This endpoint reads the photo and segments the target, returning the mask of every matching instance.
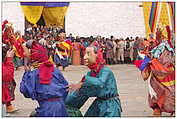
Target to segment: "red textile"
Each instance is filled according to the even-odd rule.
[[[135,60],[134,63],[138,69],[140,67],[143,61],[144,60]]]
[[[153,60],[152,58],[151,65],[150,66],[152,70],[153,70],[164,72],[168,72],[166,73],[170,72],[168,68],[164,67],[158,60],[154,58]]]
[[[12,99],[12,98],[10,94],[9,87],[9,82],[11,82],[15,79],[13,78],[14,76],[14,66],[12,61],[12,57],[7,57],[3,63],[2,64],[2,102],[5,103],[13,100]]]
[[[105,65],[96,63],[94,64],[89,66],[90,69],[92,70],[91,75],[92,77],[96,77],[96,76],[104,66]],[[84,76],[81,81],[82,82],[84,82],[85,78],[85,76]]]
[[[72,45],[71,40],[66,39],[68,40],[64,41],[69,44],[71,46]]]
[[[103,54],[101,49],[100,48],[97,52],[97,56],[96,63],[92,64],[93,65],[87,66],[94,72],[91,72],[91,76],[96,77],[96,76],[104,66],[105,65],[105,61],[103,57]]]
[[[81,81],[82,82],[84,82],[85,78],[85,76],[84,76]]]
[[[22,46],[22,44],[19,38],[17,41],[16,39],[16,43],[15,41],[14,45],[17,51],[21,58],[25,57],[24,56],[24,50]]]
[[[97,41],[95,41],[91,44],[94,46],[99,47],[99,45]]]
[[[39,63],[45,62],[47,59],[48,61],[47,50],[40,45],[35,42],[33,42],[31,52],[31,60],[33,61],[37,61]]]
[[[96,77],[96,76],[104,66],[105,65],[101,64],[95,63],[97,64],[94,64],[88,67],[92,70],[91,75],[92,77]]]
[[[175,71],[174,71],[162,80],[159,81],[161,82],[169,82],[175,80]]]
[[[7,32],[3,32],[2,37],[2,42],[6,44],[8,44],[9,40],[10,41],[8,37],[8,33]]]
[[[13,58],[12,57],[9,57],[5,58],[5,60],[2,64],[2,80],[5,81],[12,81],[14,76],[14,65],[12,61]]]
[[[26,41],[22,38],[17,39],[22,43],[24,43]]]
[[[166,112],[170,113],[175,111],[175,86],[170,87],[173,89],[171,90],[170,90],[164,86],[157,80],[155,79],[157,78],[153,77],[152,76],[151,81],[150,83],[152,87],[157,94],[157,98],[152,97],[152,99],[149,94],[148,98],[149,104],[151,108],[155,108],[154,107],[156,103],[160,108],[161,112]]]
[[[169,25],[167,25],[166,28],[166,30],[168,34],[168,42],[171,48],[173,48],[173,46],[171,42],[171,33]]]
[[[8,40],[7,36],[7,32],[4,32],[5,26],[8,22],[6,19],[4,22],[3,20],[2,29],[2,40],[3,38],[2,42],[6,44],[7,44]]]
[[[39,75],[40,83],[43,84],[50,84],[51,80],[50,80],[52,77],[52,73],[54,70],[54,65],[50,62],[48,61],[47,50],[40,45],[35,42],[33,42],[31,51],[32,51],[31,55],[31,59],[34,61],[37,61],[38,63],[42,63],[39,67]]]
[[[165,98],[164,94],[160,96],[158,101],[157,102],[157,103],[160,108],[161,109],[163,105]]]
[[[5,26],[8,22],[6,19],[4,22],[3,20],[2,28],[2,32],[4,30]]]
[[[16,41],[15,35],[11,35],[9,38],[9,41],[12,46]]]
[[[158,41],[162,40],[161,39],[162,32],[159,30],[157,30],[156,35],[156,40]]]
[[[54,72],[54,67],[52,63],[49,61],[48,61],[44,62],[44,63],[40,65],[39,70],[39,75],[40,83],[43,84],[50,84],[51,80],[49,80],[53,77],[52,74],[53,70]]]

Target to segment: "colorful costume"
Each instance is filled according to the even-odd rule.
[[[24,41],[24,39],[22,38],[16,38],[13,30],[12,24],[10,23],[6,20],[3,22],[2,29],[2,38],[3,38],[2,42],[9,45],[12,49],[13,47],[14,53],[15,51],[15,56],[13,60],[15,67],[16,68],[23,65],[22,62],[22,58],[24,58],[24,52],[22,44]]]
[[[2,64],[2,100],[3,104],[6,104],[7,110],[8,113],[13,112],[18,110],[16,109],[11,105],[11,100],[12,102],[15,98],[15,94],[14,93],[16,85],[16,83],[14,79],[14,66],[13,61],[12,63],[13,58],[9,57],[8,56]],[[6,45],[7,49],[9,49],[13,47],[12,45],[15,43],[15,37],[13,31],[12,24],[11,24],[6,20],[5,20],[2,25],[2,42]],[[6,55],[5,53],[4,55]]]
[[[70,44],[69,44],[65,41],[61,41],[63,42],[57,42],[56,44],[56,48],[54,56],[54,62],[59,66],[67,67],[69,65],[68,60],[69,54],[70,56],[70,51],[71,47]]]
[[[14,66],[12,60],[12,58],[11,57],[7,57],[3,63],[2,64],[2,100],[3,104],[6,104],[14,100],[15,99],[15,95],[14,93],[16,85],[14,78]]]
[[[145,53],[142,49],[139,53],[139,55],[138,57],[143,59],[138,59],[135,61],[135,65],[140,69],[143,77],[143,79],[148,81],[149,95],[148,99],[150,107],[154,110],[154,115],[156,115],[160,116],[161,114],[161,112],[167,112],[173,114],[175,110],[175,59],[174,55],[175,56],[173,48],[171,47],[170,46],[167,41],[163,41],[156,46],[146,46],[151,48],[146,48],[146,51]],[[149,51],[147,51],[147,49],[149,49]]]
[[[89,108],[84,116],[89,117],[120,117],[121,115],[121,104],[118,95],[116,80],[113,73],[109,68],[104,65],[104,62],[102,54],[99,50],[99,55],[96,63],[88,67],[92,70],[86,74],[83,78],[82,80],[83,84],[79,91],[76,91],[69,93],[66,99],[65,104],[72,107],[80,109],[81,106],[86,102],[89,97],[96,97],[96,99]]]
[[[37,100],[39,104],[39,106],[36,110],[36,116],[41,117],[64,117],[68,116],[64,102],[67,95],[66,87],[68,84],[67,82],[61,73],[57,68],[54,68],[54,65],[49,61],[48,60],[47,51],[43,47],[38,44],[34,42],[32,44],[31,53],[32,51],[31,58],[33,64],[35,63],[37,64],[33,66],[34,70],[26,71],[23,76],[22,80],[20,84],[20,91],[26,98],[30,98],[33,100]]]

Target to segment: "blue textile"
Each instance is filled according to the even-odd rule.
[[[51,7],[60,7],[69,6],[69,2],[21,2],[19,3],[23,6],[38,6]]]
[[[146,56],[145,57],[142,63],[139,68],[142,72],[143,71],[149,63],[151,60],[151,59]]]
[[[48,85],[40,84],[39,81],[39,71],[38,69],[31,71],[26,71],[23,76],[22,80],[20,84],[20,91],[26,98],[30,98],[33,100],[37,100],[39,104],[39,106],[40,107],[36,108],[37,116],[42,117],[64,117],[68,116],[68,115],[64,102],[66,97],[68,93],[66,90],[66,86],[69,84],[67,82],[60,71],[56,68],[55,68],[53,73],[53,77],[51,83]],[[56,99],[54,100],[48,100],[50,99]]]
[[[60,57],[56,54],[54,54],[54,62],[58,65],[65,67],[67,67],[69,64],[68,58],[66,56],[62,56],[65,58],[64,59],[60,59]]]
[[[76,91],[68,94],[65,104],[79,108],[86,102],[89,97],[97,97],[97,98],[91,105],[87,111],[84,116],[87,117],[120,117],[121,115],[122,108],[121,107],[121,103],[119,99],[116,95],[118,95],[117,85],[116,84],[116,80],[113,73],[108,67],[104,66],[96,77],[92,77],[90,76],[91,72],[88,72],[86,76],[85,75],[85,80],[79,92]]]

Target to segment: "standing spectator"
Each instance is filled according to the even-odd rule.
[[[135,61],[137,57],[138,53],[138,49],[139,41],[139,37],[137,37],[136,36],[135,41],[133,45],[133,61]]]
[[[127,64],[131,63],[130,62],[130,41],[128,36],[125,41],[126,43],[125,49],[124,52],[124,62]]]
[[[133,54],[134,50],[133,49],[134,40],[131,36],[130,41],[130,55],[131,63],[133,63]]]
[[[72,45],[73,51],[72,55],[73,54],[72,60],[72,64],[75,65],[80,65],[81,61],[80,58],[81,60],[80,56],[81,58],[80,54],[81,50],[81,46],[79,38],[77,38]]]
[[[112,41],[110,40],[112,39],[106,39],[106,47],[107,51],[106,54],[107,64],[111,65],[112,63],[113,65],[113,48],[114,46]]]
[[[106,43],[107,42],[103,41],[103,47],[102,45],[103,53],[103,57],[105,60],[106,62],[106,54],[107,50],[106,47]]]
[[[86,47],[84,45],[84,39],[86,38],[82,37],[80,38],[81,44],[81,49],[80,53],[81,59],[81,65],[84,65],[84,56]]]
[[[123,39],[122,37],[118,43],[118,64],[121,64],[119,63],[123,64],[124,62],[124,52],[125,44],[123,40]]]
[[[117,59],[116,56],[117,52],[116,54],[117,45],[115,37],[112,37],[113,45],[113,59],[114,63],[118,62],[115,60]]]
[[[117,39],[115,40],[116,44],[117,47],[116,48],[115,56],[116,64],[118,64],[118,45],[119,39]]]

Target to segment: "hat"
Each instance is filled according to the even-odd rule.
[[[51,80],[53,77],[52,73],[54,70],[54,66],[48,59],[47,50],[35,41],[32,42],[31,53],[31,60],[35,61],[40,64],[39,69],[39,80],[41,84],[50,84]]]

